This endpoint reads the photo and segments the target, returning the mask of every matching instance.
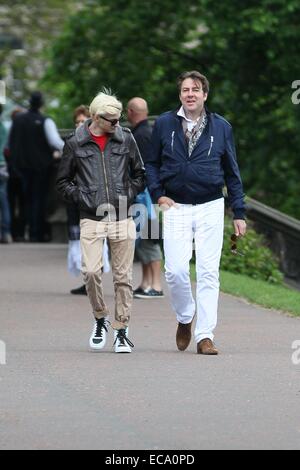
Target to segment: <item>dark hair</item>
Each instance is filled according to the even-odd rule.
[[[182,84],[185,79],[190,78],[194,80],[199,81],[201,82],[203,91],[208,94],[209,92],[209,82],[206,77],[199,72],[197,71],[187,71],[180,74],[177,80],[177,84],[180,93]]]
[[[42,107],[44,103],[42,92],[36,91],[31,94],[29,102],[32,109],[38,109]]]
[[[77,117],[82,114],[88,118],[90,117],[89,107],[88,109],[88,107],[84,105],[81,105],[76,108],[75,109],[73,115],[73,119],[75,123]]]
[[[1,115],[3,111],[3,107],[1,103],[0,104],[0,115]]]

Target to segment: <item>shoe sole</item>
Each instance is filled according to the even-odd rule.
[[[101,351],[105,348],[106,342],[104,344],[99,347],[98,345],[98,347],[94,345],[91,345],[89,342],[89,347],[91,351],[95,351],[96,352]]]
[[[100,348],[98,346],[98,348],[94,346],[89,345],[90,350],[95,352],[102,351],[104,349],[105,345]]]
[[[114,352],[118,354],[124,354],[131,353],[132,351],[132,349],[128,347],[127,349],[122,349],[118,350],[114,349]]]
[[[210,355],[208,356],[213,355],[219,355],[219,352],[208,352],[204,353],[204,352],[197,351],[197,354],[204,355]]]
[[[161,299],[165,297],[163,296],[154,296],[148,295],[136,294],[138,295],[134,295],[133,297],[139,299]]]

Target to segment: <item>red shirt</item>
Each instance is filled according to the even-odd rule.
[[[96,143],[99,147],[101,151],[102,152],[103,152],[107,143],[108,139],[108,135],[106,134],[99,136],[97,136],[93,134],[90,132],[92,138]]]

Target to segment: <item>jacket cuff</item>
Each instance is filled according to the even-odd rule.
[[[78,204],[79,200],[79,191],[77,187],[74,187],[76,188],[72,191],[71,196],[72,202],[75,202],[73,203]]]
[[[238,208],[233,210],[234,218],[233,216],[234,221],[236,219],[245,220],[245,209],[241,208]]]
[[[152,196],[152,200],[154,204],[157,204],[159,198],[163,196],[165,196],[164,191],[162,189],[158,189],[154,191],[153,191],[151,195]]]

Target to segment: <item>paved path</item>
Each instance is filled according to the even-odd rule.
[[[97,354],[88,352],[87,348],[92,322],[87,298],[68,295],[69,289],[80,284],[66,273],[66,246],[60,245],[14,245],[0,247],[0,338],[6,345],[6,365],[0,365],[0,449],[184,449],[300,449],[300,365],[292,364],[292,342],[300,339],[300,320],[253,306],[227,295],[221,295],[217,344],[222,354],[216,358],[196,355],[194,343],[185,353],[177,352],[175,345],[175,320],[170,308],[168,296],[163,300],[135,300],[130,336],[136,346],[132,355],[117,355],[112,352],[112,335],[104,352]],[[104,284],[109,305],[113,305],[111,276],[107,273]],[[135,280],[137,285],[139,274],[139,266],[135,266]]]

